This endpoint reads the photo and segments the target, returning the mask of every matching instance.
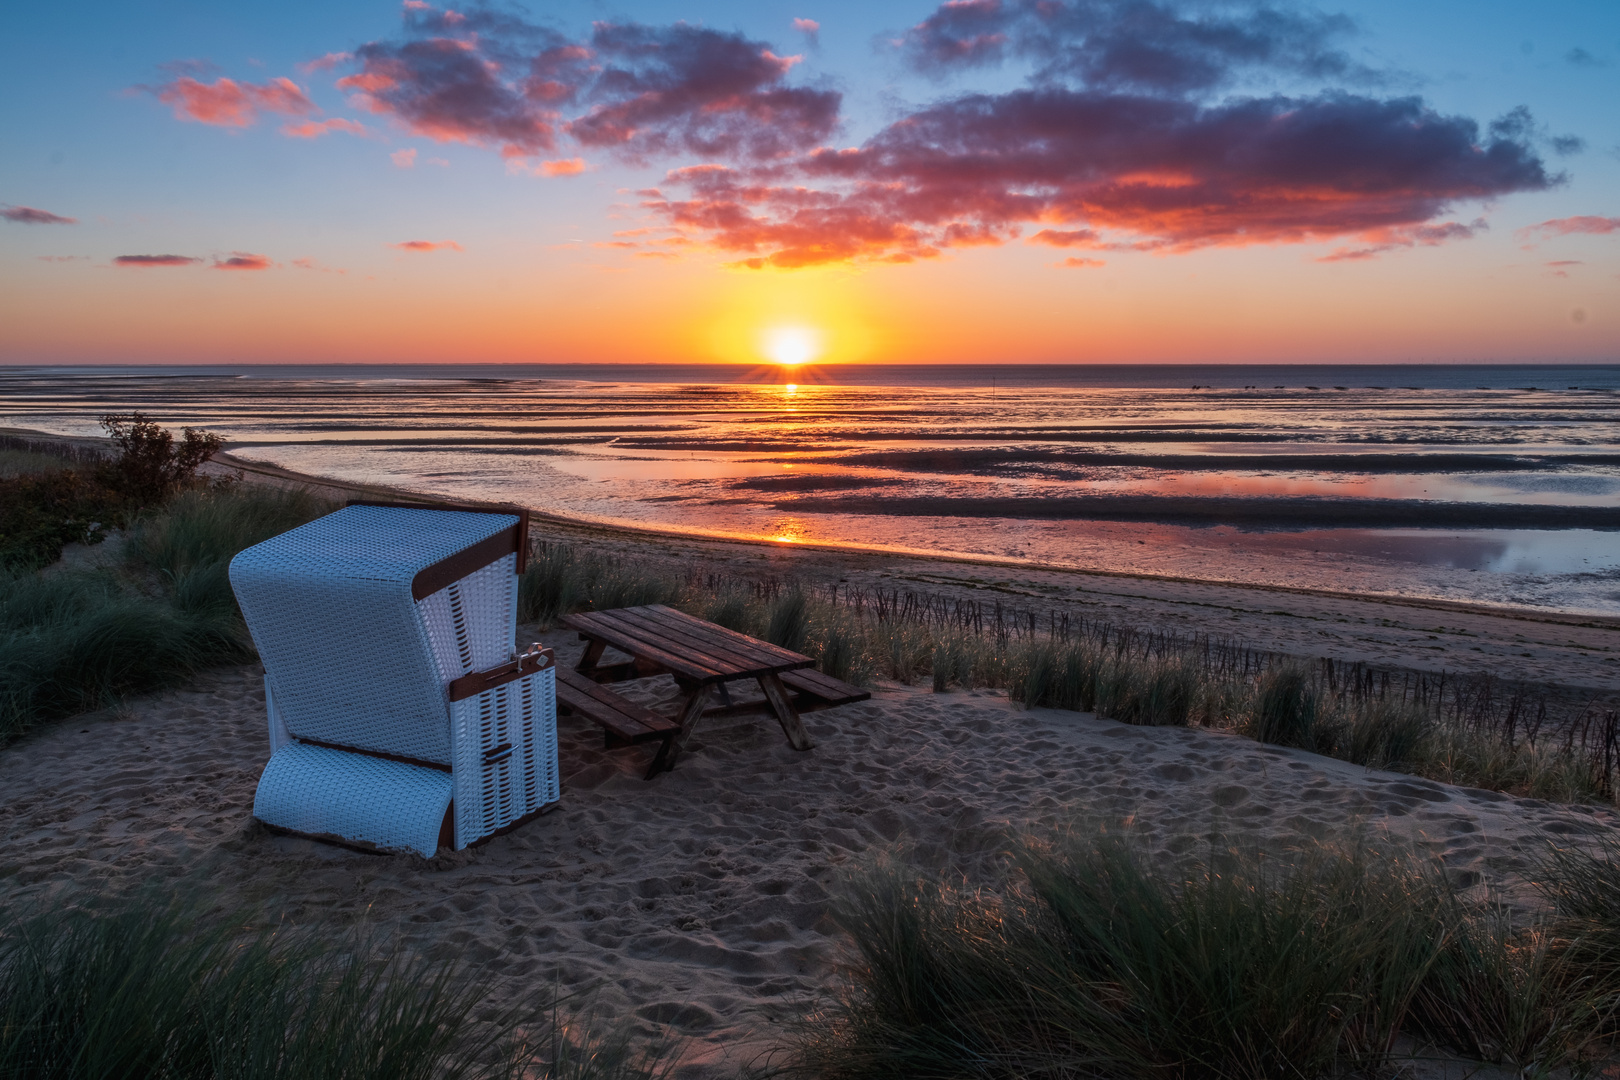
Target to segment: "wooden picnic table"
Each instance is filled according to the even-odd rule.
[[[706,711],[732,713],[760,709],[760,705],[731,706],[726,683],[754,679],[765,697],[763,707],[776,718],[792,748],[808,751],[812,746],[782,679],[783,674],[813,668],[812,658],[727,629],[660,604],[567,615],[560,621],[589,643],[570,682],[579,683],[580,677],[602,683],[670,674],[685,694],[677,721],[678,731],[671,733],[648,775],[672,765],[680,746]],[[601,661],[607,647],[630,656],[628,661],[602,666]],[[723,708],[708,710],[711,694],[718,689],[728,702]],[[642,714],[640,721],[654,727],[658,718]],[[607,699],[599,694],[596,706]]]

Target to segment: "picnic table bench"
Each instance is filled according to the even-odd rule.
[[[682,745],[703,716],[740,714],[765,709],[777,719],[790,745],[801,751],[812,746],[799,718],[802,712],[868,699],[868,692],[815,670],[809,657],[736,632],[660,604],[567,615],[561,623],[579,633],[588,645],[575,671],[558,670],[558,705],[604,727],[609,746],[657,741],[660,745],[646,778],[673,766]],[[678,715],[669,718],[625,698],[602,684],[670,674],[684,693]],[[727,683],[754,679],[764,696],[764,702],[732,704]],[[600,662],[609,647],[630,658],[607,666]],[[724,704],[711,708],[708,704],[716,690]]]

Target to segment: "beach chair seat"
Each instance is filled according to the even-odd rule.
[[[555,664],[549,649],[515,649],[517,583],[527,545],[527,514],[511,512],[357,503],[238,553],[230,567],[230,580],[264,667],[271,756],[255,795],[254,816],[274,827],[380,849],[433,855],[440,846],[460,849],[534,816],[559,800]]]

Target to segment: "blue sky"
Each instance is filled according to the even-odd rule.
[[[912,238],[805,243],[783,231],[792,212],[780,198],[747,204],[759,228],[747,233],[680,220],[683,209],[738,198],[733,188],[670,194],[669,170],[711,162],[688,147],[639,156],[566,141],[513,167],[491,137],[451,142],[424,132],[406,112],[369,109],[335,83],[359,63],[312,71],[301,65],[374,42],[405,42],[400,4],[42,4],[13,11],[0,56],[0,209],[34,208],[75,223],[0,222],[0,359],[11,361],[293,359],[745,359],[751,342],[784,320],[814,325],[838,359],[967,360],[1004,346],[1007,360],[1205,359],[1613,358],[1620,349],[1620,233],[1589,224],[1524,234],[1542,222],[1615,220],[1620,201],[1620,4],[1364,3],[1273,10],[1346,15],[1354,28],[1332,46],[1376,79],[1303,80],[1286,67],[1251,65],[1196,100],[1200,107],[1245,96],[1348,93],[1384,103],[1416,96],[1431,113],[1486,124],[1524,106],[1535,121],[1513,137],[1551,181],[1504,181],[1478,199],[1440,190],[1433,205],[1372,229],[1367,218],[1242,234],[1140,221],[1119,208],[1090,217],[1063,199],[1019,217],[958,208],[939,218],[911,208],[884,222]],[[680,21],[795,60],[770,87],[838,94],[836,122],[791,149],[859,147],[964,94],[1015,95],[1037,62],[1013,53],[994,66],[923,66],[901,41],[939,10],[930,4],[704,3],[685,5],[560,4],[497,8],[587,45],[598,22],[666,29]],[[204,85],[292,80],[320,112],[364,127],[365,133],[289,139],[280,113],[237,128],[180,116],[154,92],[185,73]],[[742,155],[721,162],[732,174],[831,191],[836,181],[782,154],[768,162]],[[1146,311],[1166,303],[1180,313],[1170,326],[1111,319],[1109,292]],[[1288,315],[1230,314],[1236,286],[1284,304]],[[115,259],[173,254],[194,262],[153,269]],[[1255,6],[1177,5],[1193,21]],[[541,175],[543,160],[579,163],[579,175]],[[232,260],[265,273],[208,275]],[[662,250],[632,231],[663,228]],[[906,164],[902,183],[930,184]],[[637,192],[664,190],[661,209]],[[1371,265],[1332,266],[1333,253]]]

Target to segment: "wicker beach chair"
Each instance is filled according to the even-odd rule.
[[[537,814],[559,799],[554,666],[550,650],[515,651],[517,579],[527,547],[527,514],[354,504],[241,552],[230,563],[230,580],[265,668],[271,756],[258,785],[253,815],[276,828],[431,857],[440,846],[458,849]]]

